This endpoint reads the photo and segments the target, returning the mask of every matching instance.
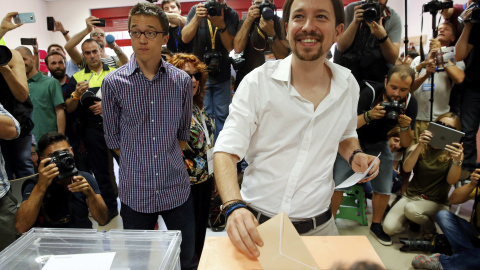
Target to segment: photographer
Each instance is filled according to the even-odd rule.
[[[2,153],[2,148],[0,145],[0,251],[1,251],[16,239],[16,232],[14,224],[15,213],[17,209],[17,201],[13,195],[10,186],[4,166],[4,161]],[[20,125],[17,121],[0,103],[0,139],[10,140],[16,138],[20,135]]]
[[[478,238],[480,225],[478,221],[478,208],[480,204],[477,204],[478,197],[475,202],[473,211],[477,215],[472,215],[473,222],[463,219],[447,210],[444,210],[437,213],[436,220],[443,233],[448,240],[453,250],[453,255],[449,256],[444,254],[435,254],[428,256],[421,254],[416,256],[412,261],[413,268],[426,269],[478,269],[480,262],[480,239]],[[478,188],[478,183],[480,176],[480,169],[477,169],[472,173],[470,178],[471,182],[465,185],[455,189],[449,198],[449,202],[453,204],[462,204],[480,195]]]
[[[34,179],[29,179],[22,185],[23,201],[17,212],[15,220],[15,227],[19,233],[23,233],[29,230],[33,226],[63,228],[92,228],[92,223],[88,217],[89,211],[94,219],[101,225],[105,224],[107,220],[107,208],[103,200],[96,182],[92,175],[81,171],[76,175],[72,175],[76,168],[67,167],[68,162],[73,162],[73,152],[66,137],[62,134],[54,132],[50,132],[41,137],[38,143],[38,149],[42,160],[39,166],[39,175]],[[65,174],[70,176],[61,179],[57,177]]]
[[[181,31],[184,27],[186,23],[187,18],[181,15],[181,6],[179,0],[162,0],[162,8],[166,14],[168,18],[169,22],[169,31],[168,29],[169,38],[166,46],[171,52],[176,53],[182,52],[186,53],[190,53],[192,49],[190,43],[187,44],[182,41]]]
[[[357,111],[357,133],[363,151],[368,154],[376,156],[380,153],[380,174],[371,181],[374,192],[372,200],[373,210],[372,224],[369,230],[382,245],[392,245],[392,240],[383,230],[381,223],[384,213],[389,201],[392,188],[392,178],[393,156],[388,145],[387,133],[398,124],[400,128],[400,145],[405,148],[411,144],[413,137],[413,130],[417,113],[417,100],[409,94],[415,75],[413,70],[405,65],[398,65],[389,69],[384,85],[379,84],[374,86],[368,85],[361,90]],[[353,173],[346,161],[337,155],[333,175],[336,187]],[[332,212],[336,213],[343,199],[343,191],[336,190],[332,198]]]
[[[389,67],[394,64],[398,57],[402,31],[400,18],[396,11],[386,6],[388,0],[368,0],[367,2],[361,1],[349,4],[345,9],[346,22],[345,24],[346,30],[339,39],[334,56],[334,62],[346,67],[350,69],[358,82],[365,80],[370,80],[382,83]],[[368,5],[366,10],[364,5]]]
[[[465,132],[464,143],[465,153],[465,160],[463,167],[466,171],[471,172],[475,169],[477,157],[477,148],[476,135],[478,131],[480,123],[480,93],[478,89],[480,82],[479,76],[480,72],[480,26],[469,21],[465,25],[464,29],[455,47],[456,54],[455,56],[457,61],[463,60],[469,55],[465,70],[465,79],[463,83],[464,88],[461,109],[462,131]],[[464,20],[468,20],[472,14],[472,9],[468,9],[464,15]]]
[[[229,107],[231,99],[230,90],[230,77],[231,71],[229,57],[229,53],[233,48],[233,43],[238,27],[238,13],[234,10],[226,5],[224,0],[210,0],[206,3],[200,3],[192,7],[187,18],[187,24],[182,30],[182,39],[184,43],[193,42],[193,53],[207,65],[209,74],[207,84],[207,94],[204,100],[205,109],[207,113],[215,122],[216,129],[215,134],[216,139],[219,133],[222,129],[229,112],[228,105]]]
[[[5,170],[9,179],[20,178],[34,174],[34,168],[30,158],[31,132],[34,125],[31,116],[33,109],[33,105],[29,97],[29,90],[25,68],[25,64],[20,53],[2,46],[0,54],[2,59],[4,54],[11,54],[11,59],[5,64],[0,66],[0,102],[9,113],[19,122],[21,129],[20,136],[16,139],[7,141],[0,139],[0,146],[3,150],[3,157],[5,161]],[[17,12],[10,12],[2,19],[0,27],[0,39],[8,32],[21,26],[22,24],[14,24],[12,21]]]
[[[284,59],[289,53],[288,44],[285,39],[281,24],[280,18],[272,12],[276,7],[267,0],[254,0],[251,7],[249,8],[247,16],[240,20],[238,31],[234,41],[234,49],[237,54],[243,51],[243,58],[246,62],[240,66],[237,71],[235,89],[236,89],[245,75],[249,73],[254,69],[264,64],[266,60]],[[267,15],[263,16],[261,8],[265,11]],[[271,12],[273,17],[269,12]]]
[[[461,4],[454,4],[452,8],[445,9],[441,10],[441,14],[446,23],[451,23],[455,31],[456,35],[455,34],[456,40],[457,41],[458,40],[463,29],[463,23],[460,23],[458,19],[462,12],[473,3],[473,0],[468,0],[467,3]],[[444,2],[453,1],[451,0],[441,0]]]
[[[451,92],[455,84],[459,84],[463,82],[465,75],[464,71],[465,67],[464,61],[459,61],[454,64],[449,60],[445,64],[442,57],[440,64],[436,64],[437,54],[441,53],[441,47],[449,47],[455,42],[455,32],[452,25],[448,23],[443,23],[438,26],[438,37],[430,40],[430,52],[426,58],[422,63],[420,56],[414,59],[411,64],[411,68],[417,72],[415,80],[411,89],[411,92],[418,102],[419,106],[419,110],[416,121],[414,142],[417,143],[419,135],[427,128],[430,121],[431,97],[431,75],[434,74],[434,92],[433,115],[432,119],[435,119],[441,115],[450,111],[449,101]],[[440,69],[443,65],[444,69]]]

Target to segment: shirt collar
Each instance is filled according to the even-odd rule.
[[[29,79],[29,81],[38,81],[42,75],[42,74],[39,70],[39,72],[34,75],[34,76]]]
[[[109,71],[109,66],[106,64],[102,62],[102,70],[105,71]],[[87,64],[85,67],[85,73],[91,73],[91,71],[88,66]]]
[[[129,62],[125,65],[126,67],[126,71],[128,75],[133,75],[137,70],[140,71],[141,71],[140,67],[139,67],[137,62],[135,58],[135,54],[133,54],[130,58]],[[167,66],[166,63],[162,58],[161,63],[159,69],[157,73],[167,73],[168,68],[168,64]]]

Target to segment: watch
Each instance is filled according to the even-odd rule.
[[[276,38],[277,40],[277,35],[272,36],[274,37],[267,37],[267,42],[271,44],[275,41]]]
[[[463,160],[461,160],[457,162],[455,162],[452,158],[452,164],[457,166],[461,166],[463,164]]]
[[[225,25],[225,28],[219,29],[221,28],[217,28],[217,32],[222,33],[224,33],[226,31],[227,27]]]
[[[75,96],[75,92],[72,92],[71,97],[73,100],[80,100],[81,98],[82,97],[77,97]]]
[[[400,131],[403,132],[408,131],[410,126],[405,126],[407,127],[400,127]]]

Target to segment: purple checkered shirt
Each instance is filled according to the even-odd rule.
[[[172,209],[181,205],[187,200],[190,193],[190,183],[179,145],[179,141],[188,141],[190,134],[190,125],[192,113],[192,80],[186,73],[163,61],[159,70],[151,81],[144,76],[133,55],[127,64],[110,73],[104,78],[101,89],[102,93],[102,111],[104,119],[105,140],[110,149],[120,149],[119,197],[122,202],[138,212],[151,213]]]

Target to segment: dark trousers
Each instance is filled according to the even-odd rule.
[[[463,138],[464,156],[464,160],[463,167],[471,171],[472,171],[476,168],[477,150],[476,135],[479,129],[480,123],[480,91],[473,89],[465,87],[463,95],[462,105],[461,110],[461,115],[462,129],[466,136]]]
[[[0,251],[1,251],[8,246],[13,242],[14,242],[17,236],[17,232],[15,228],[15,216],[17,209],[17,202],[10,189],[0,200]]]
[[[5,162],[5,169],[10,180],[14,179],[14,174],[16,178],[20,178],[32,175],[35,173],[33,164],[31,160],[32,135],[26,135],[13,140],[0,140],[0,145]]]
[[[117,197],[115,177],[110,165],[113,161],[112,157],[105,141],[103,130],[96,128],[86,128],[83,139],[88,154],[88,163],[89,167],[92,171],[97,182],[103,198],[107,206],[109,212],[117,210]]]
[[[195,253],[195,228],[193,199],[191,194],[185,203],[173,209],[154,213],[142,213],[134,210],[125,204],[121,202],[121,209],[120,213],[123,221],[123,225],[124,229],[153,230],[156,224],[159,215],[161,215],[169,231],[170,230],[180,230],[182,234],[181,251],[180,256],[181,269],[196,269],[198,265],[198,259]]]
[[[202,252],[205,239],[207,225],[208,225],[209,210],[211,199],[213,187],[213,178],[211,178],[204,182],[199,184],[191,185],[191,193],[193,198],[193,202],[195,219],[195,252],[198,258],[200,258]]]

